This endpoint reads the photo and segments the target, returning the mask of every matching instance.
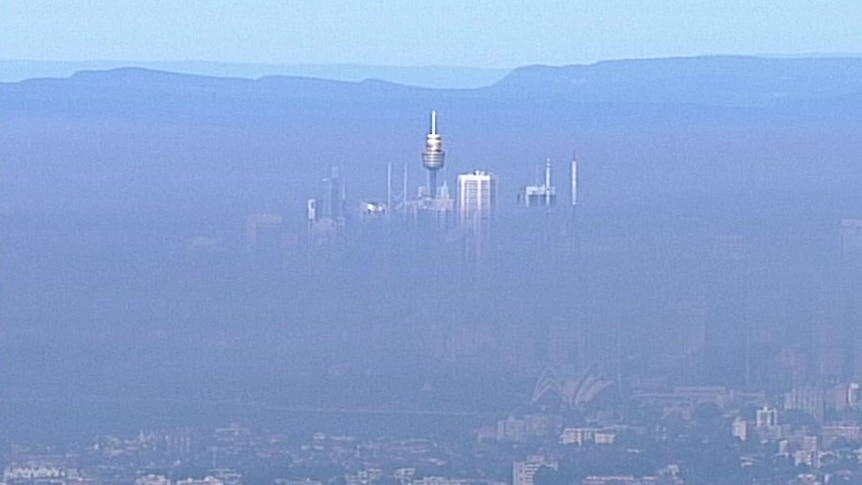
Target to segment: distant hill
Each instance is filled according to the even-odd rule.
[[[497,81],[508,73],[508,69],[479,68],[455,66],[383,66],[352,64],[290,64],[286,65],[234,63],[194,61],[154,62],[113,61],[92,61],[70,62],[18,60],[0,60],[0,82],[12,82],[44,77],[67,77],[77,72],[87,70],[108,70],[131,67],[180,73],[219,77],[231,77],[253,79],[270,76],[293,76],[355,82],[372,79],[422,87],[451,88],[469,88],[485,86]]]
[[[765,106],[794,101],[858,96],[862,90],[862,58],[805,58],[787,59],[723,56],[678,58],[600,62],[596,64],[555,67],[543,66],[530,66],[517,69],[495,84],[492,89],[500,94],[531,93],[535,96],[575,102],[640,103],[661,104],[704,104],[722,106]]]
[[[726,108],[731,110],[759,108],[784,109],[795,106],[806,111],[820,106],[830,111],[846,103],[858,103],[862,98],[862,58],[772,59],[716,56],[708,57],[604,62],[586,66],[530,66],[517,69],[490,86],[472,89],[431,89],[378,80],[355,82],[297,76],[267,76],[254,80],[238,77],[216,77],[137,68],[121,68],[104,71],[82,71],[66,78],[35,79],[2,85],[3,107],[14,110],[81,110],[85,112],[118,110],[131,116],[136,105],[142,111],[181,114],[239,115],[242,119],[268,118],[278,103],[289,102],[297,108],[325,100],[327,110],[355,109],[354,116],[377,116],[379,112],[362,112],[361,108],[410,108],[414,105],[462,105],[467,102],[504,108],[523,107],[531,111],[555,110],[574,103],[589,112],[589,106],[601,106],[601,113],[612,114],[623,106],[628,114],[647,112],[658,115],[672,111],[687,117],[686,106],[701,106],[695,110]],[[290,110],[279,110],[287,117]]]

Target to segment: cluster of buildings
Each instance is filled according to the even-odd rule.
[[[589,455],[588,449],[649,452],[632,444],[632,435],[657,447],[670,448],[669,456],[685,456],[686,450],[720,440],[737,460],[726,465],[728,474],[768,466],[811,483],[823,483],[827,474],[841,471],[862,479],[862,387],[853,380],[862,374],[862,220],[844,220],[839,227],[840,251],[829,269],[802,267],[784,284],[786,304],[769,304],[784,311],[773,327],[754,324],[767,298],[779,299],[755,287],[750,241],[739,234],[717,237],[705,265],[703,288],[688,295],[693,303],[682,310],[685,332],[700,333],[678,349],[695,378],[643,373],[627,357],[621,323],[609,331],[602,317],[629,314],[609,312],[575,291],[564,295],[573,318],[563,318],[548,311],[534,318],[531,309],[546,310],[539,302],[520,315],[522,327],[487,329],[490,311],[475,319],[468,313],[453,318],[444,356],[476,356],[486,348],[528,370],[527,361],[583,372],[577,376],[546,369],[536,383],[527,410],[475,429],[478,446],[496,447],[494,452],[449,448],[426,438],[407,440],[368,440],[319,434],[297,449],[274,437],[263,439],[238,426],[218,429],[203,453],[189,435],[165,439],[144,434],[135,440],[103,443],[97,452],[107,460],[143,456],[167,442],[165,454],[200,463],[211,462],[194,480],[170,472],[170,465],[155,473],[125,470],[140,485],[230,485],[244,483],[240,467],[256,460],[290,463],[293,473],[272,478],[277,485],[320,485],[336,476],[348,485],[398,484],[403,485],[534,485],[537,473],[563,470],[566,455]],[[455,255],[464,275],[480,275],[485,262],[494,258],[499,184],[495,174],[481,170],[459,174],[453,189],[440,177],[446,159],[434,112],[422,157],[427,181],[415,191],[409,190],[405,171],[400,185],[389,166],[386,200],[361,203],[357,211],[348,207],[342,173],[335,166],[321,182],[318,195],[307,200],[304,236],[307,247],[325,253],[379,231],[389,238],[397,227],[412,264],[429,288],[442,281],[435,273],[443,260],[440,251]],[[248,217],[246,240],[264,262],[278,261],[284,255],[284,220],[281,215],[263,214]],[[7,467],[4,483],[26,485],[36,482],[55,485],[88,480],[77,468],[22,460]],[[646,473],[594,474],[579,478],[581,485],[681,484],[692,472],[676,462],[665,462]],[[517,203],[526,208],[554,208],[561,199],[548,159],[533,183],[520,188]],[[410,307],[417,331],[439,330],[441,319]],[[644,413],[634,420],[619,409],[622,396]],[[577,202],[577,162],[571,161],[571,205]],[[328,478],[313,473],[321,464],[336,465]],[[579,305],[592,307],[597,319],[590,321]],[[386,349],[376,343],[374,327],[368,348]],[[676,335],[666,335],[668,348],[677,345]],[[715,434],[697,437],[712,425]],[[419,345],[434,346],[422,334]],[[588,370],[598,361],[601,373]]]
[[[277,485],[536,485],[563,483],[575,485],[681,485],[700,482],[716,473],[733,483],[824,484],[837,477],[862,479],[862,405],[858,385],[837,386],[830,392],[816,392],[808,388],[791,389],[779,400],[762,392],[744,392],[718,386],[679,387],[665,392],[638,392],[623,407],[618,399],[601,399],[614,389],[592,372],[570,381],[547,371],[538,378],[531,398],[521,410],[492,424],[473,429],[475,440],[418,437],[376,437],[373,430],[363,437],[317,432],[301,441],[280,432],[254,430],[234,423],[204,432],[186,429],[141,432],[131,438],[104,437],[61,454],[46,449],[15,446],[3,472],[3,485],[238,485],[254,483]]]
[[[32,457],[12,463],[3,470],[2,478],[4,484],[16,484],[65,485],[89,485],[94,482],[86,479],[75,466],[71,465],[68,456],[42,456],[40,457]]]
[[[345,239],[371,226],[384,224],[401,229],[409,233],[424,246],[457,246],[460,259],[479,264],[493,255],[494,235],[500,197],[497,176],[488,170],[475,170],[457,175],[455,188],[451,188],[446,180],[440,177],[446,166],[446,153],[443,148],[443,139],[438,130],[437,113],[432,111],[430,128],[421,157],[426,176],[425,183],[412,191],[408,185],[406,164],[401,172],[402,180],[398,183],[392,164],[388,165],[386,199],[364,200],[356,207],[347,201],[344,179],[338,166],[331,167],[328,175],[321,180],[317,194],[305,202],[306,238],[309,246],[328,248],[346,244]],[[277,229],[286,223],[281,215],[259,214],[248,217],[247,243],[259,251],[273,250],[281,245],[273,237]],[[545,162],[543,176],[532,184],[521,187],[518,196],[518,204],[525,207],[554,207],[558,201],[557,187],[553,186],[551,160]],[[577,161],[571,161],[571,204],[575,206],[577,194]]]
[[[652,378],[675,384],[701,384],[747,389],[779,389],[849,382],[862,373],[862,220],[848,219],[840,222],[838,258],[826,265],[804,261],[793,262],[771,281],[764,281],[764,265],[753,256],[752,238],[737,234],[717,236],[697,271],[701,272],[682,296],[669,295],[667,307],[630,318],[655,319],[641,326],[677,325],[679,330],[659,344],[678,354],[673,377],[640,376],[626,368],[625,347],[640,351],[618,328],[629,324],[624,318],[609,324],[617,309],[597,308],[595,322],[579,307],[601,306],[569,288],[569,301],[555,305],[554,314],[540,315],[548,335],[543,352],[532,352],[519,335],[505,336],[454,322],[440,357],[451,360],[480,353],[481,348],[494,347],[496,354],[510,357],[512,368],[523,368],[533,354],[546,353],[536,365],[576,359],[579,370],[599,361],[605,375],[626,374],[635,388]],[[385,253],[386,263],[370,262],[380,268],[396,268],[402,281],[424,278],[430,291],[450,283],[467,285],[483,276],[498,247],[500,190],[497,177],[486,169],[458,174],[452,188],[441,174],[446,170],[446,155],[434,111],[421,159],[426,175],[424,183],[411,191],[404,168],[401,181],[389,165],[386,197],[348,205],[343,174],[334,166],[321,182],[316,195],[307,200],[304,236],[295,236],[297,244],[318,252],[304,258],[322,266],[330,248],[350,248],[344,252],[373,259],[376,253]],[[285,219],[280,215],[264,214],[248,217],[247,243],[273,267],[284,263]],[[559,208],[564,195],[554,180],[550,159],[537,172],[534,182],[521,187],[516,201],[524,208],[553,208],[557,215],[568,211]],[[507,271],[521,271],[524,279],[546,278],[561,287],[584,272],[568,261],[543,269],[510,266]],[[533,238],[548,237],[560,228],[539,227],[541,217],[532,217],[521,231]],[[568,195],[572,211],[578,200],[578,166],[572,159]],[[579,255],[599,254],[595,261],[614,251],[601,244],[578,251]],[[511,252],[504,257],[516,262],[519,255]],[[509,237],[519,230],[506,227]],[[516,245],[506,240],[507,249]]]
[[[51,454],[41,447],[17,445],[3,470],[3,485],[97,485],[102,484],[153,485],[235,485],[261,483],[272,485],[319,485],[337,483],[348,485],[369,485],[387,483],[407,485],[504,485],[503,481],[472,470],[482,465],[470,462],[457,447],[427,438],[364,438],[316,433],[301,443],[280,433],[254,430],[235,424],[201,433],[184,429],[164,432],[147,431],[130,438],[102,437],[95,442],[76,447],[62,454]],[[190,447],[177,447],[171,444],[175,440],[189,441]],[[456,471],[452,463],[462,463],[467,467]]]

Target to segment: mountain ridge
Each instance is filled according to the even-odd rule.
[[[647,100],[655,102],[696,102],[707,104],[752,106],[770,104],[787,99],[801,99],[823,95],[854,94],[862,92],[862,58],[807,58],[779,59],[744,56],[705,56],[621,61],[605,61],[590,65],[550,66],[527,66],[517,69],[490,87],[505,93],[534,89],[538,82],[546,88],[542,92],[543,96],[580,100],[590,97],[609,100],[612,95],[618,100]]]
[[[509,98],[508,102],[549,100],[571,103],[700,105],[727,106],[768,106],[811,99],[847,97],[854,100],[862,95],[862,58],[779,59],[729,56],[703,57],[621,61],[607,61],[589,65],[551,66],[536,65],[517,68],[504,78],[489,86],[466,89],[446,89],[409,86],[382,79],[367,79],[360,81],[345,81],[297,76],[265,76],[254,80],[235,77],[218,77],[130,67],[101,71],[80,71],[67,78],[41,78],[11,83],[0,83],[0,87],[19,86],[37,91],[49,84],[50,88],[95,85],[115,88],[136,86],[148,90],[240,90],[235,95],[254,95],[255,90],[276,88],[288,90],[282,95],[289,97],[290,90],[300,91],[307,98],[335,96],[342,99],[363,97],[410,96],[434,98]]]
[[[275,75],[289,75],[303,77],[314,77],[346,81],[359,81],[371,78],[378,78],[397,83],[427,87],[451,88],[484,86],[490,84],[507,73],[510,69],[479,68],[460,66],[431,65],[425,66],[390,66],[355,64],[263,64],[199,61],[156,61],[146,62],[124,61],[70,61],[0,60],[0,81],[14,82],[28,79],[50,77],[66,77],[81,70],[107,70],[125,67],[135,67],[156,70],[221,77],[234,77],[252,79]]]

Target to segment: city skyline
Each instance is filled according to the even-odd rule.
[[[185,479],[211,477],[207,485],[828,485],[836,475],[862,479],[862,219],[858,141],[862,95],[862,59],[698,57],[557,68],[534,66],[516,70],[493,85],[470,89],[428,89],[378,81],[350,82],[282,77],[247,79],[131,69],[81,72],[68,77],[0,83],[4,118],[0,216],[0,461],[6,485],[54,479],[57,485],[193,485]]]

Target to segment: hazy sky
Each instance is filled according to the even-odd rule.
[[[131,60],[135,61],[200,60],[258,63],[350,63],[392,65],[457,65],[483,67],[510,67],[538,63],[558,65],[621,58],[711,54],[744,54],[859,53],[862,49],[862,2],[851,0],[558,0],[441,0],[435,1],[385,0],[0,0],[0,58],[48,60]]]

